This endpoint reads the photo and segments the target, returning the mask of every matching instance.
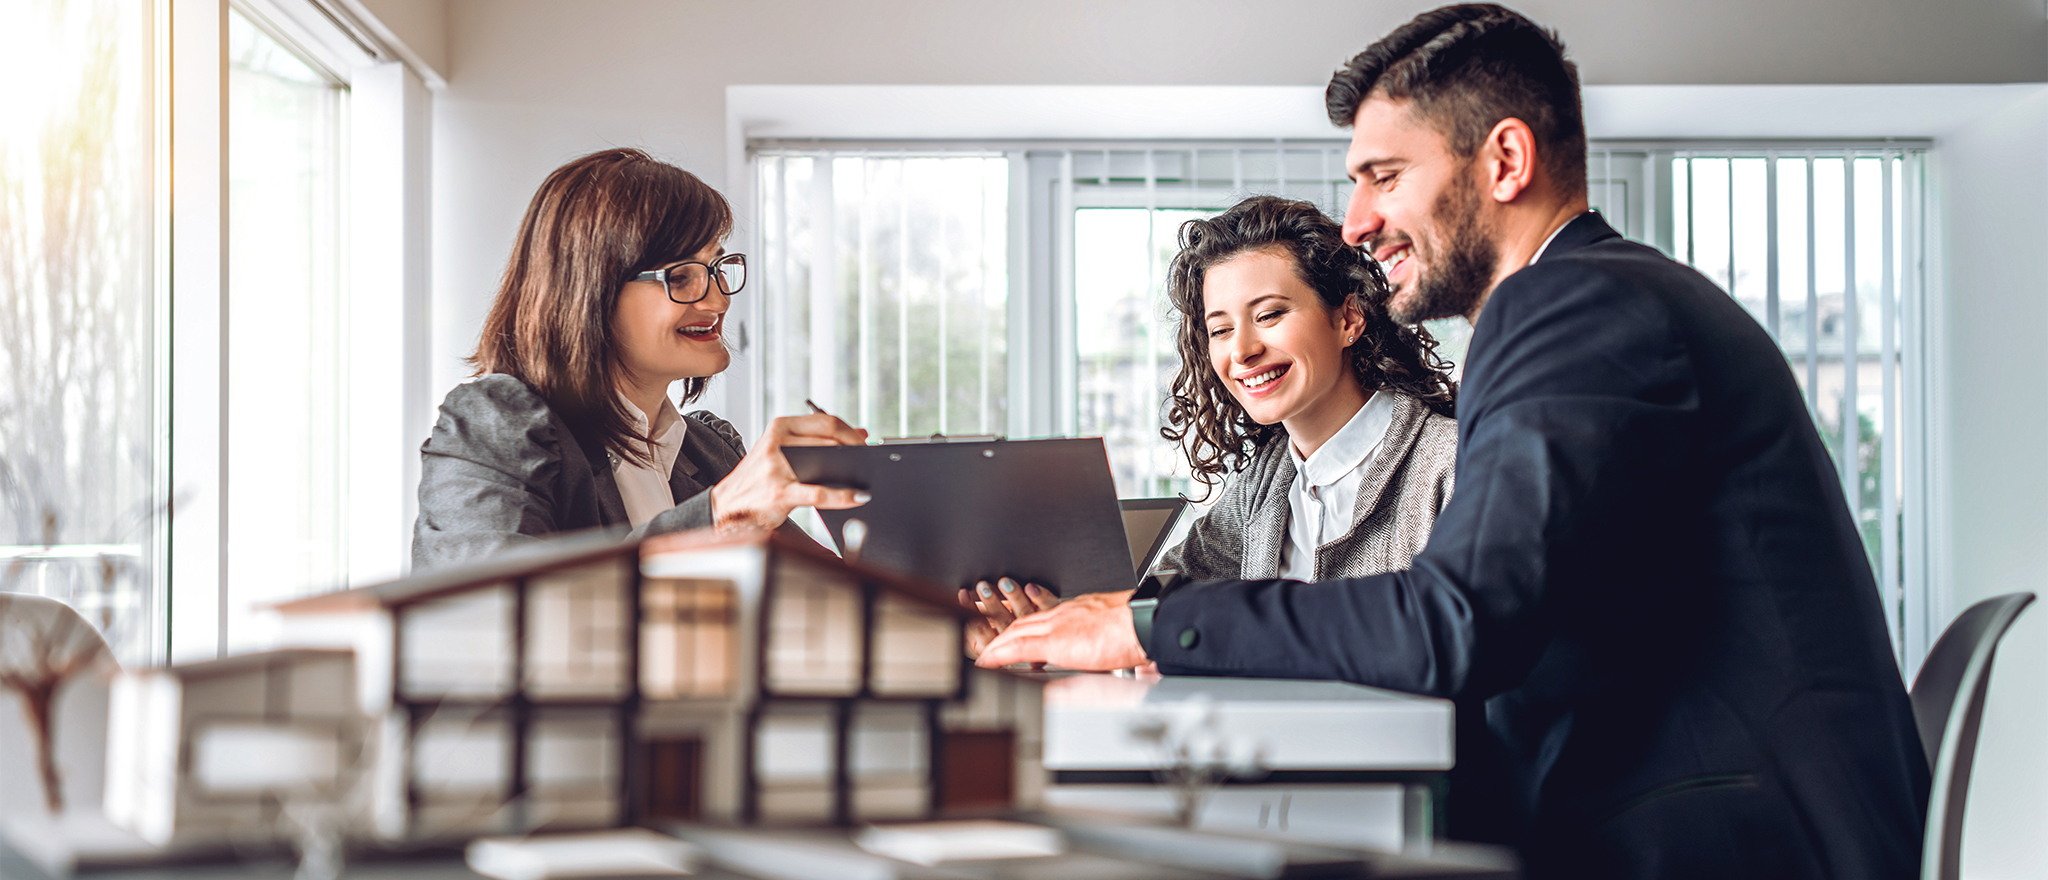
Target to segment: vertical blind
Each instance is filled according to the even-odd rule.
[[[756,162],[766,279],[765,386],[769,412],[800,412],[806,396],[883,434],[994,433],[1104,437],[1120,495],[1200,494],[1178,449],[1159,437],[1167,387],[1180,363],[1164,281],[1183,221],[1213,214],[1252,194],[1274,194],[1312,202],[1340,221],[1350,192],[1340,142],[981,146],[951,151],[758,146]],[[1910,676],[1943,615],[1927,585],[1925,395],[1920,379],[1925,145],[1595,145],[1589,153],[1589,200],[1618,230],[1692,265],[1724,288],[1779,342],[1834,462],[1879,582],[1887,619]],[[1461,362],[1470,330],[1460,318],[1428,324],[1445,357]]]
[[[1182,365],[1177,346],[1179,319],[1165,296],[1165,277],[1179,244],[1179,226],[1191,219],[1209,216],[1252,194],[1272,194],[1314,203],[1326,213],[1339,218],[1350,188],[1343,171],[1342,143],[1281,143],[1254,145],[1192,145],[1164,148],[1038,150],[1025,153],[1034,184],[1056,192],[1057,216],[1068,228],[1051,242],[1057,336],[1055,359],[1071,366],[1070,381],[1056,385],[1054,431],[1104,438],[1118,490],[1127,496],[1205,495],[1191,480],[1182,451],[1159,435],[1168,387]]]
[[[1926,586],[1924,395],[1915,366],[1922,361],[1922,218],[1924,150],[1914,149],[1656,151],[1649,156],[1659,174],[1669,174],[1671,227],[1666,250],[1714,279],[1751,313],[1782,348],[1838,470],[1840,484],[1876,573],[1888,624],[1910,675],[1942,619]]]
[[[764,385],[767,413],[802,413],[807,400],[879,435],[978,434],[1006,432],[1008,163],[998,152],[763,151],[757,157],[764,293]]]

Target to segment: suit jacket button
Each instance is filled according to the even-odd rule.
[[[1178,640],[1179,645],[1184,649],[1193,649],[1198,643],[1200,638],[1198,630],[1194,628],[1184,629],[1179,635]]]

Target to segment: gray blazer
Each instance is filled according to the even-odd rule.
[[[529,385],[507,374],[488,374],[455,387],[446,395],[432,436],[422,447],[422,472],[412,554],[415,571],[481,558],[557,533],[600,527],[626,528],[630,522],[604,448],[583,442]],[[687,428],[669,483],[678,503],[632,532],[637,537],[712,526],[710,487],[728,474],[744,455],[743,440],[729,423],[704,410],[686,414]]]
[[[1349,531],[1316,550],[1315,580],[1355,577],[1404,569],[1427,542],[1434,522],[1452,494],[1457,446],[1457,421],[1435,414],[1414,397],[1381,390],[1394,397],[1393,414],[1383,442],[1363,469]],[[1177,569],[1193,580],[1266,579],[1279,578],[1289,516],[1288,490],[1296,474],[1283,433],[1258,449],[1250,463],[1236,475],[1208,513],[1192,525],[1184,542],[1164,555],[1158,567]]]

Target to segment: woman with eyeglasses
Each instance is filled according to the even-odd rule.
[[[746,282],[746,257],[723,249],[733,221],[728,201],[694,175],[633,149],[612,149],[579,158],[551,172],[529,204],[474,356],[475,377],[448,392],[432,435],[424,446],[413,554],[416,570],[475,559],[556,533],[609,525],[648,535],[719,525],[783,526],[795,507],[848,508],[866,501],[860,492],[798,483],[780,450],[784,445],[862,445],[866,434],[827,414],[776,418],[750,451],[732,425],[704,410],[681,415],[668,393],[680,381],[684,404],[696,399],[731,360],[724,336],[727,307]]]

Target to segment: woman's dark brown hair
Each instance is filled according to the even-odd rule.
[[[1243,201],[1216,217],[1189,221],[1179,228],[1179,250],[1168,276],[1168,297],[1181,315],[1178,344],[1182,365],[1172,384],[1162,436],[1185,446],[1192,472],[1203,484],[1213,487],[1223,473],[1240,469],[1261,446],[1285,430],[1279,425],[1259,425],[1242,408],[1210,365],[1203,289],[1208,269],[1250,251],[1286,253],[1302,281],[1314,290],[1325,310],[1333,312],[1352,302],[1362,310],[1366,323],[1362,335],[1347,349],[1354,375],[1366,391],[1391,390],[1415,397],[1439,415],[1453,416],[1456,387],[1449,374],[1451,364],[1435,354],[1436,342],[1425,329],[1395,324],[1385,309],[1391,292],[1379,267],[1359,249],[1343,243],[1340,226],[1311,203],[1261,195]]]
[[[470,363],[479,374],[504,373],[525,381],[572,427],[582,442],[597,444],[623,458],[649,464],[651,439],[635,433],[633,417],[616,391],[623,367],[611,328],[613,312],[624,284],[635,275],[688,258],[729,234],[734,218],[725,198],[694,175],[634,148],[591,153],[561,166],[545,179],[526,210],[505,272]],[[686,379],[685,403],[701,395],[709,379]]]

